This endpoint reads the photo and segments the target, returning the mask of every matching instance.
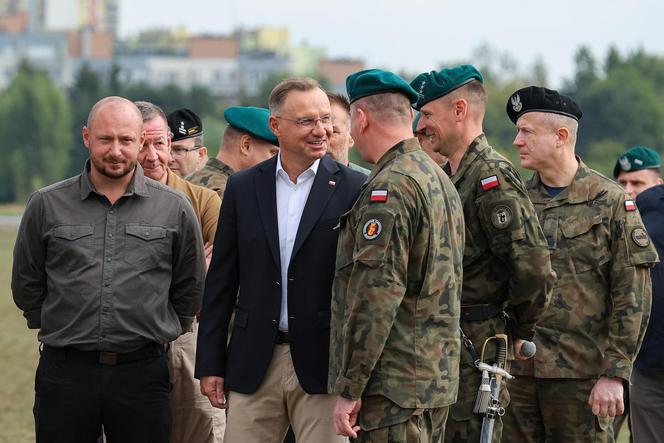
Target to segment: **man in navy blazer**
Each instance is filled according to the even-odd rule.
[[[202,391],[214,406],[228,409],[225,442],[281,442],[290,423],[298,441],[330,442],[343,440],[334,434],[331,418],[334,398],[326,393],[329,340],[331,288],[334,274],[339,217],[352,207],[367,176],[339,164],[325,155],[332,125],[328,98],[318,83],[308,78],[290,78],[277,85],[270,95],[270,127],[280,141],[280,152],[278,156],[231,176],[224,195],[212,261],[209,269],[201,313],[195,375],[200,378]],[[232,332],[228,327],[234,313]]]

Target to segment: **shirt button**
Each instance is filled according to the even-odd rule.
[[[111,260],[110,256],[109,258],[108,256],[106,259],[106,262],[110,262]]]
[[[113,235],[114,234],[110,233],[108,235],[109,238],[113,237]]]
[[[111,209],[110,211],[109,209],[109,213],[112,214],[114,213],[114,210]]]
[[[148,237],[149,237],[150,234],[149,231],[145,231],[145,236]]]
[[[104,284],[105,288],[106,287],[110,286],[110,282],[109,281],[105,281]]]
[[[271,322],[273,327],[277,327],[278,325],[278,324],[277,320],[272,320],[272,322]]]

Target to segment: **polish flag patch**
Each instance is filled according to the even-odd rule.
[[[499,187],[499,182],[497,177],[498,176],[495,175],[482,179],[481,180],[482,189],[485,191],[495,187]]]
[[[370,199],[371,202],[386,202],[388,197],[388,191],[386,190],[375,190],[371,192]]]
[[[636,210],[636,206],[633,200],[626,200],[625,203],[625,207],[626,211],[634,211]]]

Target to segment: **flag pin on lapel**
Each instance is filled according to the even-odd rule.
[[[331,180],[329,182],[328,180],[328,184],[330,187],[334,187],[336,186],[336,182]]]

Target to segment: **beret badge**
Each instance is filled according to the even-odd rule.
[[[514,112],[518,112],[517,113],[521,111],[523,107],[519,94],[515,94],[510,100],[511,100],[511,104],[514,111]]]

